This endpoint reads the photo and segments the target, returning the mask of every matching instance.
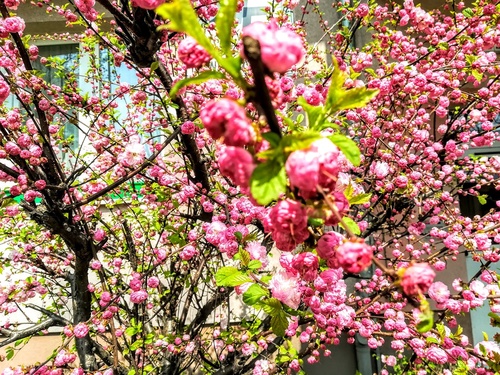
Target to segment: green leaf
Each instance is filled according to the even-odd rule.
[[[262,262],[258,260],[252,260],[248,263],[247,267],[252,271],[260,269],[262,266]]]
[[[283,137],[280,144],[284,150],[287,153],[308,148],[313,142],[319,139],[323,138],[319,132],[310,130],[306,130],[301,132],[290,134]]]
[[[340,134],[335,134],[328,137],[342,152],[349,161],[355,166],[359,166],[361,158],[360,159],[361,154],[360,150],[355,142],[351,139],[344,135]]]
[[[159,66],[159,62],[157,61],[155,61],[151,64],[150,69],[152,72],[156,70],[156,68],[157,70]]]
[[[263,138],[269,142],[271,146],[271,147],[275,148],[278,147],[279,143],[280,143],[281,139],[279,135],[273,132],[267,132],[261,134]]]
[[[198,17],[189,0],[174,0],[168,3],[165,3],[156,8],[156,13],[165,19],[171,21],[166,25],[160,27],[174,31],[186,33],[195,39],[199,45],[203,47],[208,53],[214,57],[217,55],[215,48],[206,35],[204,30],[200,25]]]
[[[483,195],[479,195],[477,196],[478,200],[481,205],[485,205],[487,202],[488,195],[484,194]]]
[[[418,332],[423,333],[427,332],[433,328],[434,322],[433,312],[432,311],[429,304],[425,298],[426,297],[422,297],[420,306],[420,310],[421,312],[419,316],[419,322],[416,326]]]
[[[132,336],[136,334],[137,333],[138,333],[137,327],[134,326],[126,328],[125,333],[126,335],[131,337]]]
[[[286,192],[286,186],[287,182],[285,170],[283,165],[275,160],[273,159],[257,166],[253,172],[250,181],[250,186],[251,194],[258,203],[262,205],[266,205],[278,199],[280,195]]]
[[[7,347],[5,351],[6,351],[6,358],[7,360],[11,360],[14,356],[15,353],[13,348],[11,347]]]
[[[370,202],[370,201],[372,194],[370,193],[362,193],[348,199],[350,205],[358,204],[362,204]]]
[[[325,108],[322,106],[313,106],[308,104],[304,97],[299,97],[296,102],[303,108],[306,113],[308,122],[308,127],[312,130],[318,130],[321,126],[323,122],[326,118]]]
[[[289,323],[286,315],[284,311],[282,310],[276,315],[271,317],[271,327],[274,333],[278,336],[283,337],[285,334],[285,332],[288,327]]]
[[[367,103],[377,95],[379,91],[376,89],[367,89],[366,87],[354,88],[347,90],[344,87],[347,75],[346,73],[340,70],[336,58],[333,59],[334,65],[334,69],[331,77],[331,81],[325,104],[326,113],[331,114],[336,111],[357,108],[365,106]]]
[[[479,71],[475,69],[474,68],[471,72],[472,76],[479,82],[481,82],[483,78],[483,73],[482,73]]]
[[[342,227],[347,230],[347,229],[351,231],[353,234],[357,235],[361,234],[361,231],[357,223],[352,219],[348,217],[343,217],[342,222],[340,223]],[[345,227],[344,225],[345,223]]]
[[[244,273],[240,271],[235,267],[228,266],[222,268],[218,270],[215,277],[216,279],[216,284],[219,286],[223,286],[232,287],[237,286],[243,284],[247,282],[251,282],[253,280],[249,276]]]
[[[258,284],[252,284],[243,294],[243,302],[248,305],[253,305],[260,301],[262,298],[268,295],[268,292],[263,287]]]
[[[474,13],[472,9],[470,8],[465,8],[462,12],[465,17],[468,18],[472,18],[474,15]]]
[[[208,80],[213,79],[224,79],[226,78],[224,74],[218,71],[204,71],[196,76],[183,79],[176,82],[169,93],[171,97],[175,96],[179,90],[188,85],[202,83]]]
[[[238,0],[219,0],[219,9],[215,19],[217,32],[220,41],[220,45],[222,50],[227,56],[231,55],[232,50],[231,45],[231,41],[232,27],[234,23]]]
[[[500,316],[498,314],[491,312],[487,314],[491,319],[491,325],[494,327],[500,327]],[[457,333],[458,335],[458,332]]]
[[[281,302],[278,299],[274,298],[269,298],[265,300],[264,300],[262,304],[262,307],[264,311],[268,314],[272,316],[275,316],[279,314],[279,312],[283,310]]]

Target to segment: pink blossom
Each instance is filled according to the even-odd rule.
[[[140,8],[153,10],[157,8],[157,7],[165,2],[165,0],[133,0],[132,2],[133,6],[140,7]]]
[[[268,220],[265,221],[266,231],[271,233],[272,238],[276,243],[277,248],[284,251],[292,251],[301,243],[309,237],[309,233],[307,227],[307,213],[305,208],[298,202],[288,199],[287,200],[279,201],[269,212]]]
[[[251,175],[256,166],[252,156],[249,152],[242,148],[229,146],[221,149],[219,153],[218,162],[221,173],[225,176],[230,178],[233,183],[243,188],[248,188]]]
[[[146,153],[145,155],[145,150],[143,145],[139,143],[131,143],[127,145],[126,144],[124,152],[117,156],[118,162],[122,165],[126,167],[133,167],[138,165],[142,163],[145,159]]]
[[[450,292],[447,286],[443,283],[438,281],[439,282],[435,282],[430,286],[428,291],[429,297],[438,303],[444,303],[448,300],[450,296]]]
[[[181,132],[184,134],[190,134],[194,133],[196,128],[195,124],[191,121],[185,121],[181,126]]]
[[[323,259],[327,260],[330,267],[338,268],[339,267],[336,255],[336,250],[338,246],[344,242],[345,238],[342,234],[333,231],[325,233],[319,240],[316,249],[319,256]]]
[[[135,304],[140,304],[147,300],[148,296],[148,293],[144,290],[137,290],[139,291],[135,291],[130,294],[130,301]]]
[[[0,105],[7,99],[10,94],[10,87],[5,81],[2,76],[1,78],[0,76]]]
[[[193,258],[194,256],[198,254],[198,252],[194,246],[191,245],[187,245],[189,246],[184,247],[182,251],[179,253],[179,257],[183,260],[187,261]]]
[[[376,161],[376,162],[370,165],[370,172],[375,175],[377,179],[384,179],[389,173],[389,166],[386,162]]]
[[[429,360],[437,364],[444,364],[448,362],[448,356],[446,352],[442,349],[436,346],[433,346],[426,350],[425,357]]]
[[[266,247],[261,245],[258,241],[252,241],[247,243],[245,249],[249,252],[251,259],[261,261],[262,265],[262,267],[266,267],[268,265],[269,261],[267,254],[267,252]]]
[[[341,169],[340,160],[340,152],[336,146],[327,138],[321,138],[310,145],[307,149],[294,151],[289,156],[285,165],[286,171],[292,185],[298,188],[304,198],[309,198],[313,196],[317,193],[317,185],[327,190],[334,190],[337,177]]]
[[[84,323],[79,323],[75,326],[74,327],[73,332],[76,338],[82,338],[84,337],[88,334],[89,330],[88,326]]]
[[[423,293],[426,293],[429,288],[433,282],[435,274],[431,267],[426,263],[416,263],[405,269],[401,281],[401,285],[403,289],[404,293],[410,296],[416,296]]]
[[[318,270],[319,262],[317,257],[313,254],[309,252],[305,252],[295,255],[292,261],[292,266],[298,273],[303,280],[308,281],[312,281],[316,278]]]
[[[203,124],[210,136],[214,139],[218,139],[224,136],[224,143],[229,146],[242,147],[254,141],[255,137],[255,132],[249,120],[246,115],[245,109],[232,99],[223,98],[222,99],[209,101],[200,111],[200,117]]]
[[[21,33],[23,32],[25,28],[25,24],[24,20],[20,17],[15,16],[13,17],[9,17],[4,19],[3,21],[3,25],[2,25],[6,32],[11,33]]]
[[[269,287],[272,293],[272,296],[293,309],[297,309],[300,303],[301,297],[299,286],[299,279],[296,277],[291,275],[285,271],[281,270],[273,275],[272,279],[269,283]]]
[[[242,33],[242,37],[250,37],[259,41],[260,45],[262,62],[273,72],[284,73],[294,65],[301,61],[305,53],[301,38],[296,33],[285,27],[279,27],[275,20],[271,20],[269,23],[259,22],[254,22],[244,28]]]
[[[177,54],[180,61],[181,60],[188,68],[199,68],[203,65],[211,60],[211,57],[206,50],[202,47],[192,38],[193,37],[188,36],[179,43]]]
[[[338,263],[346,272],[353,273],[359,273],[371,265],[373,254],[372,247],[366,244],[367,243],[361,242],[347,241],[339,246],[336,252],[336,256]]]

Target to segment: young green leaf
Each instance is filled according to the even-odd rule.
[[[188,85],[202,83],[210,79],[222,79],[226,78],[224,74],[218,71],[204,71],[196,76],[183,79],[176,82],[169,93],[171,97],[175,96],[179,90]]]
[[[218,270],[215,277],[216,279],[216,284],[219,286],[223,286],[232,287],[237,286],[243,284],[247,282],[251,282],[253,280],[249,276],[244,273],[240,271],[235,267],[228,266],[222,268]]]
[[[216,20],[216,27],[218,35],[220,41],[220,45],[223,52],[226,56],[230,56],[232,51],[231,45],[231,41],[232,27],[234,23],[238,0],[219,0],[219,9],[217,13]]]
[[[349,229],[353,234],[358,235],[362,232],[361,231],[357,223],[352,219],[348,217],[344,217],[342,220],[341,225],[345,229]],[[345,227],[344,225],[345,223]]]
[[[359,166],[361,158],[360,159],[361,154],[360,150],[355,142],[351,139],[341,134],[335,134],[328,137],[342,152],[349,161],[355,166]]]
[[[218,55],[215,48],[208,38],[205,32],[201,26],[198,17],[189,0],[174,0],[170,2],[162,4],[156,9],[156,13],[165,19],[170,21],[167,25],[159,27],[174,31],[186,33],[195,39],[199,45],[203,47],[209,54],[215,58]]]
[[[243,302],[248,305],[253,305],[258,302],[264,297],[268,295],[268,293],[263,287],[258,284],[252,284],[243,294]]]
[[[307,122],[309,129],[314,130],[318,130],[326,118],[325,108],[322,106],[315,106],[309,105],[303,96],[297,99],[297,103],[303,108],[306,113],[307,117]]]
[[[257,166],[253,172],[250,181],[250,186],[251,194],[258,203],[262,205],[266,205],[278,199],[281,194],[285,193],[287,180],[285,170],[283,165],[275,160],[270,160]]]
[[[348,199],[350,205],[357,204],[362,204],[367,203],[369,202],[372,195],[371,193],[362,193]]]
[[[278,314],[271,317],[271,326],[274,333],[278,336],[282,337],[284,336],[289,324],[287,317],[284,311],[280,310]]]

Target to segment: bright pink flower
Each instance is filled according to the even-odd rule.
[[[202,47],[191,37],[188,36],[179,43],[177,54],[180,61],[181,60],[188,68],[199,68],[203,65],[211,60],[211,57],[206,50]]]
[[[316,249],[319,256],[323,259],[327,260],[329,266],[335,268],[339,267],[336,255],[336,250],[338,246],[344,242],[345,238],[342,234],[333,231],[325,233],[319,240]]]
[[[275,20],[271,20],[269,23],[259,22],[254,22],[244,28],[242,34],[243,37],[248,36],[259,41],[260,45],[262,62],[273,72],[284,73],[294,65],[301,61],[305,53],[301,38],[291,30],[285,27],[279,27]]]
[[[191,134],[195,132],[196,128],[195,124],[191,121],[185,121],[181,126],[181,132],[184,134]]]
[[[313,196],[317,193],[317,186],[321,186],[324,190],[333,190],[335,186],[336,180],[341,168],[339,156],[340,152],[336,146],[327,138],[322,138],[312,143],[307,149],[292,152],[288,158],[285,167],[291,184],[299,189],[301,194],[305,198],[309,198]]]
[[[447,286],[443,283],[438,281],[439,282],[435,282],[429,287],[428,291],[429,297],[435,301],[440,304],[444,303],[448,300],[450,296],[450,292]]]
[[[9,17],[4,19],[3,21],[3,25],[2,25],[5,31],[9,33],[21,33],[23,32],[25,28],[25,24],[24,20],[20,17],[14,16],[16,17]]]
[[[221,149],[218,159],[219,169],[223,175],[231,179],[233,183],[243,188],[248,188],[251,175],[256,166],[252,156],[249,152],[242,148],[229,146]]]
[[[273,239],[276,243],[277,248],[284,251],[293,251],[299,244],[303,242],[309,237],[309,233],[307,229],[307,213],[305,208],[298,202],[288,199],[286,200],[280,201],[270,210],[268,220],[265,221],[266,232],[270,232]]]
[[[133,0],[132,2],[133,6],[140,7],[140,8],[153,10],[157,8],[157,7],[165,2],[165,0]]]
[[[74,327],[73,332],[75,337],[79,338],[83,338],[84,337],[88,334],[89,330],[88,326],[84,323],[79,323],[75,326]]]
[[[200,118],[207,131],[213,139],[218,139],[224,136],[224,143],[229,146],[242,147],[254,141],[255,137],[255,132],[250,121],[246,115],[245,109],[236,102],[230,99],[222,98],[223,99],[210,101],[200,110]]]
[[[292,266],[298,273],[303,280],[308,281],[312,281],[316,278],[318,270],[319,262],[317,257],[313,254],[309,252],[305,252],[295,255],[292,261]]]
[[[272,293],[272,296],[293,309],[297,309],[300,303],[301,297],[301,293],[299,287],[300,286],[299,281],[297,277],[291,275],[285,271],[281,270],[273,275],[272,279],[269,283],[269,287]]]
[[[444,364],[448,362],[448,356],[446,352],[442,349],[436,346],[432,346],[426,351],[425,356],[426,358],[432,362],[439,364]]]
[[[183,260],[187,261],[193,258],[194,256],[198,254],[198,253],[197,249],[193,246],[191,245],[187,245],[189,246],[184,247],[182,251],[179,253],[179,257]]]
[[[152,276],[147,279],[147,283],[148,287],[153,288],[157,288],[160,283],[159,278],[155,276]]]
[[[410,296],[414,296],[418,295],[422,293],[426,293],[429,288],[433,282],[435,274],[431,267],[426,263],[415,263],[409,267],[405,270],[401,281],[401,285],[403,289],[404,293]]]
[[[352,273],[359,273],[364,270],[370,265],[372,261],[373,253],[371,246],[367,245],[366,243],[362,242],[347,241],[338,247],[336,253],[336,257],[340,266],[347,272]]]
[[[142,303],[147,300],[148,294],[145,290],[137,290],[139,291],[135,291],[130,294],[130,301],[133,303],[138,304]]]

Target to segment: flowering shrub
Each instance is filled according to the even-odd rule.
[[[75,1],[74,7],[37,4],[72,25],[85,26],[82,35],[60,37],[78,42],[90,68],[81,79],[68,61],[46,55],[27,36],[18,1],[0,1],[0,105],[0,179],[4,185],[0,219],[2,279],[0,293],[1,330],[7,359],[13,358],[19,342],[59,326],[63,343],[46,362],[10,369],[6,373],[57,374],[126,374],[149,373],[176,374],[193,370],[213,374],[304,373],[304,367],[335,351],[335,346],[364,337],[372,350],[389,344],[393,352],[382,357],[383,372],[416,373],[493,374],[499,371],[500,353],[494,337],[475,344],[457,323],[457,316],[487,305],[494,326],[500,323],[500,288],[495,266],[500,259],[500,204],[498,200],[500,157],[480,154],[499,140],[497,114],[500,106],[498,6],[485,0],[470,6],[446,2],[432,13],[412,3],[335,5],[347,27],[330,26],[318,4],[285,0],[266,9],[270,20],[239,27],[235,14],[243,9],[244,1],[135,1],[119,3],[97,0],[114,17],[109,33],[94,1]],[[307,43],[307,18],[313,14],[318,18],[332,62]],[[462,262],[466,252],[480,270],[471,277],[450,274],[455,261]],[[18,327],[16,317],[38,312],[41,319],[27,328]],[[460,209],[469,198],[485,209],[469,214]],[[354,49],[353,39],[370,29],[371,41]],[[119,77],[124,69],[138,79],[133,83]],[[83,142],[67,136],[73,125]],[[49,82],[48,70],[62,81]],[[296,23],[288,22],[294,8]]]

